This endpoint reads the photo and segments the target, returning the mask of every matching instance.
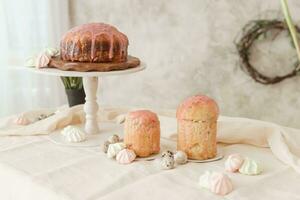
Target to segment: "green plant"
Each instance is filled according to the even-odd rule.
[[[72,89],[79,90],[83,88],[83,84],[82,79],[81,77],[61,77],[61,79],[65,87],[65,89]]]
[[[287,0],[281,0],[281,3],[283,11],[290,33],[292,37],[293,42],[296,49],[299,61],[300,61],[300,50],[299,43],[297,35],[297,32],[292,19],[290,13],[288,5]]]

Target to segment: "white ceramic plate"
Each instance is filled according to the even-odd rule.
[[[204,163],[217,161],[222,159],[225,156],[220,152],[218,152],[216,157],[212,158],[213,159],[202,160],[198,160],[188,159],[188,162],[199,163]],[[137,161],[149,161],[157,159],[155,158],[159,158],[161,157],[161,153],[157,153],[159,154],[155,154],[148,157],[142,158],[138,157],[134,160]]]
[[[142,157],[144,158],[140,157],[138,157],[134,160],[137,161],[150,161],[160,157],[160,153],[156,154],[154,154],[148,157]]]
[[[61,129],[54,132],[48,135],[48,139],[52,142],[56,144],[61,145],[75,147],[100,147],[107,138],[114,134],[118,134],[120,137],[124,137],[122,135],[123,126],[119,124],[107,122],[103,122],[99,123],[100,131],[100,133],[99,134],[91,135],[87,135],[87,139],[84,141],[76,143],[70,143],[66,141],[65,141],[63,136],[61,133]],[[82,123],[81,125],[77,125],[78,128],[82,129],[83,132],[84,130],[84,126]]]
[[[218,152],[216,156],[217,157],[211,158],[213,159],[202,160],[198,160],[188,159],[188,162],[199,163],[204,163],[217,161],[222,159],[224,156],[221,152]]]

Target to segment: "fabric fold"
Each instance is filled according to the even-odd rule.
[[[273,123],[250,119],[242,118],[223,117],[223,116],[218,119],[218,134],[217,138],[218,142],[228,144],[247,144],[265,148],[270,148],[275,156],[284,163],[294,168],[300,174],[300,130],[280,126]],[[37,135],[45,135],[50,133],[55,130],[63,128],[68,125],[82,123],[84,122],[84,116],[83,105],[79,105],[71,108],[64,108],[51,117],[36,122],[26,126],[17,126],[13,124],[13,120],[16,116],[9,117],[5,119],[0,120],[0,136],[16,135],[20,136]],[[161,127],[163,127],[161,137],[164,138],[176,140],[176,130],[177,128],[175,115],[175,111],[169,110],[153,110],[159,114],[161,123]],[[124,115],[129,111],[135,109],[123,107],[120,108],[108,107],[100,108],[98,115],[100,121],[116,122],[119,116]],[[42,111],[33,111],[31,112],[24,113],[24,115],[31,115]],[[50,112],[50,110],[45,110],[42,112]]]
[[[254,145],[260,147],[269,147],[274,155],[280,160],[284,163],[292,167],[300,174],[300,157],[299,159],[300,150],[299,146],[300,142],[300,131],[295,129],[287,128],[271,123],[262,121],[242,118],[221,117],[218,124],[218,142],[229,144],[247,144]]]
[[[50,133],[55,130],[63,128],[68,125],[82,123],[84,120],[83,107],[81,105],[70,108],[64,108],[58,111],[53,115],[42,120],[35,121],[28,125],[24,126],[14,124],[14,120],[18,116],[16,115],[0,120],[0,136],[17,136],[40,135],[45,135]],[[47,115],[54,112],[53,108],[48,110],[44,109],[42,110],[38,110],[21,113],[26,117],[31,118],[31,121],[33,121],[41,114]]]

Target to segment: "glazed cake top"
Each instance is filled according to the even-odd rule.
[[[69,30],[62,38],[62,42],[67,42],[69,36],[78,38],[79,40],[80,36],[82,36],[88,33],[90,34],[91,40],[91,57],[94,58],[95,50],[95,41],[97,37],[97,36],[104,35],[108,37],[111,45],[110,46],[112,47],[113,45],[114,40],[117,39],[120,45],[120,50],[126,52],[127,47],[129,42],[127,36],[119,31],[118,30],[118,29],[110,25],[103,23],[88,23],[90,24],[85,24],[77,26]],[[112,58],[113,56],[113,48],[112,48],[110,48],[109,53],[109,57]]]
[[[128,114],[126,118],[126,120],[137,120],[142,123],[148,123],[159,122],[159,120],[156,114],[155,113],[148,110],[136,110],[138,111],[134,111],[129,113]]]
[[[203,95],[197,95],[188,98],[180,104],[177,110],[177,115],[176,113],[177,119],[192,120],[196,120],[194,121],[200,120],[213,119],[217,119],[217,118],[219,114],[219,109],[217,103],[211,98],[207,96]]]

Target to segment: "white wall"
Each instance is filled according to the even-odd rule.
[[[71,22],[73,26],[89,22],[103,22],[110,23],[116,26],[129,37],[130,42],[129,53],[140,58],[143,62],[147,63],[147,70],[137,74],[104,78],[101,84],[101,97],[100,104],[141,106],[167,108],[176,108],[179,102],[188,96],[199,93],[208,94],[217,100],[223,115],[247,117],[271,121],[300,128],[298,121],[300,117],[300,77],[290,79],[276,85],[267,86],[256,83],[238,67],[238,58],[233,41],[243,25],[250,20],[256,18],[260,15],[273,17],[280,14],[280,0],[161,0],[157,1],[145,0],[73,0],[71,4]],[[261,44],[254,54],[253,62],[258,62],[268,68],[261,68],[268,74],[281,73],[290,70],[287,56],[291,57],[295,56],[294,50],[284,45],[290,43],[285,38],[271,45]],[[289,0],[290,6],[295,20],[300,20],[300,0]],[[271,13],[266,10],[276,10]]]

